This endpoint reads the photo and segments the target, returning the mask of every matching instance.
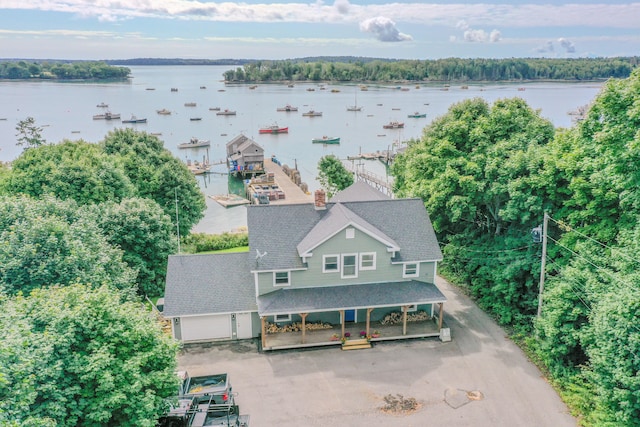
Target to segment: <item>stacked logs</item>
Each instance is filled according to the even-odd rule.
[[[287,332],[298,332],[302,331],[302,322],[294,322],[290,324],[279,325],[272,323],[267,323],[266,328],[266,332],[269,334]],[[329,329],[334,327],[330,323],[318,322],[312,323],[306,323],[304,328],[308,331],[316,330]]]
[[[395,311],[386,315],[380,322],[383,325],[394,325],[402,323],[403,319],[403,313],[399,311]],[[407,313],[407,321],[412,322],[426,320],[431,319],[427,312],[421,310],[414,313]]]

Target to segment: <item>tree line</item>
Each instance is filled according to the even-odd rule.
[[[411,141],[405,153],[399,155],[392,166],[396,196],[423,198],[445,255],[440,272],[469,291],[479,304],[502,324],[512,329],[514,338],[539,360],[583,426],[640,426],[640,325],[640,258],[640,185],[640,70],[636,68],[628,78],[609,80],[589,107],[583,120],[569,129],[556,129],[521,99],[501,99],[490,105],[481,99],[471,99],[451,106],[447,113],[425,128],[420,139]],[[549,214],[545,279],[541,316],[537,317],[542,249],[539,237],[544,214]]]
[[[587,58],[567,59],[533,58],[487,59],[472,59],[450,58],[434,60],[362,60],[356,59],[346,62],[339,62],[324,60],[286,60],[272,61],[264,60],[254,61],[222,73],[226,82],[301,82],[310,81],[363,82],[391,82],[395,81],[428,82],[514,81],[556,80],[579,81],[628,77],[633,69],[640,63],[640,57],[620,57],[616,58]]]
[[[92,61],[88,62],[50,62],[46,61],[42,62],[30,61],[23,61],[13,62],[0,62],[0,79],[48,79],[71,80],[118,80],[127,79],[131,73],[130,69],[126,67],[120,67],[109,65],[105,62]]]
[[[167,257],[177,251],[177,223],[182,235],[187,235],[194,224],[201,219],[206,206],[204,198],[192,173],[156,137],[129,129],[113,130],[98,144],[78,140],[49,144],[39,138],[40,130],[31,119],[17,125],[18,141],[26,150],[9,165],[0,165],[0,425],[13,427],[42,426],[155,426],[157,418],[166,408],[167,398],[175,395],[178,385],[176,374],[178,343],[163,331],[158,320],[144,303],[144,295],[159,296],[164,292]]]

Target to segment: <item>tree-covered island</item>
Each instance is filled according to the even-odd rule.
[[[21,60],[16,62],[0,62],[0,79],[34,79],[57,80],[121,80],[129,78],[131,71],[129,68],[109,65],[104,62],[93,61],[85,62],[70,62],[44,61],[42,62]]]

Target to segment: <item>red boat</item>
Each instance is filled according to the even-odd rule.
[[[273,134],[288,133],[288,127],[281,127],[277,125],[273,125],[268,127],[259,129],[259,133],[262,134]]]

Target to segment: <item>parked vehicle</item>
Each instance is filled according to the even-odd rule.
[[[196,377],[192,377],[185,371],[180,371],[178,374],[182,381],[178,396],[181,399],[196,397],[198,401],[209,401],[216,404],[224,404],[229,402],[231,397],[232,388],[227,374],[216,374]]]
[[[157,427],[201,427],[208,426],[231,427],[249,427],[249,415],[240,415],[239,408],[232,399],[229,403],[221,404],[216,404],[209,401],[199,401],[196,397],[189,399],[179,399],[176,404],[172,405],[166,414],[160,417],[157,423]]]

